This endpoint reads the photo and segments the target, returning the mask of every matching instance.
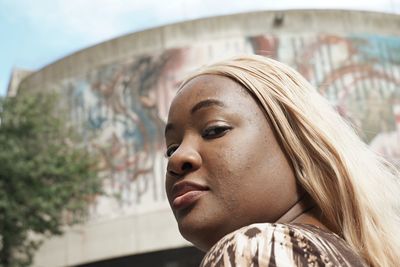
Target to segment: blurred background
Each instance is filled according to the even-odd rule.
[[[237,54],[254,53],[274,58],[294,67],[314,85],[350,123],[369,146],[395,164],[400,165],[400,0],[274,1],[221,1],[175,0],[166,2],[158,0],[137,1],[107,0],[88,1],[0,0],[0,95],[10,98],[32,92],[57,92],[68,114],[68,120],[76,125],[81,144],[91,153],[96,155],[97,173],[101,180],[102,193],[93,193],[85,198],[88,208],[84,222],[63,228],[64,234],[47,238],[35,252],[32,267],[85,266],[163,266],[167,267],[198,266],[203,254],[181,238],[166,199],[163,182],[166,163],[164,155],[163,132],[169,105],[180,82],[189,73],[202,65]]]

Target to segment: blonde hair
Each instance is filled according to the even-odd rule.
[[[292,163],[298,181],[314,200],[330,224],[332,230],[343,237],[354,251],[362,257],[370,266],[395,267],[400,263],[399,177],[398,172],[384,160],[370,150],[322,96],[298,73],[289,67],[274,60],[259,56],[251,55],[237,57],[202,68],[182,83],[181,88],[194,77],[207,74],[229,77],[243,86],[254,96],[266,114],[283,149]]]

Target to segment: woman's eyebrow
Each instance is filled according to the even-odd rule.
[[[226,105],[221,101],[214,99],[208,99],[201,101],[194,105],[191,110],[191,114],[192,114],[203,108],[206,108],[215,105],[221,107],[225,107]]]
[[[201,101],[194,105],[191,109],[190,113],[192,114],[203,108],[206,108],[211,106],[226,107],[226,106],[222,101],[214,99],[207,99],[202,101]],[[164,135],[166,136],[169,131],[172,130],[173,130],[174,126],[172,123],[168,123],[165,128],[165,130]]]

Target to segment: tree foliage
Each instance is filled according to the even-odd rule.
[[[34,253],[45,236],[61,234],[64,225],[82,221],[85,217],[90,200],[95,195],[101,193],[101,182],[95,172],[93,158],[81,144],[78,133],[71,125],[66,112],[60,108],[60,97],[53,93],[42,93],[38,94],[26,94],[13,98],[0,99],[0,267],[29,266],[32,262]]]

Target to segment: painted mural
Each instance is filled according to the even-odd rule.
[[[101,173],[105,178],[104,188],[111,197],[95,197],[93,201],[93,219],[98,220],[128,214],[146,212],[166,207],[167,203],[164,191],[164,175],[166,164],[164,155],[163,132],[169,105],[180,82],[191,71],[205,64],[237,54],[256,53],[277,59],[295,68],[313,84],[355,128],[369,146],[396,164],[400,165],[400,37],[369,36],[363,35],[343,36],[319,34],[299,35],[274,35],[251,36],[197,43],[187,47],[183,47],[131,58],[95,69],[79,77],[64,81],[61,89],[67,93],[73,119],[81,125],[81,132],[89,149],[98,154],[100,159]]]

